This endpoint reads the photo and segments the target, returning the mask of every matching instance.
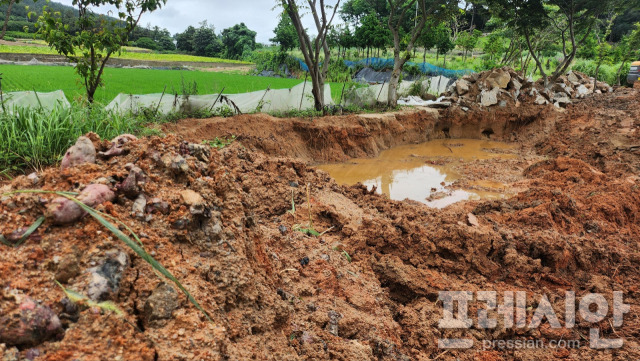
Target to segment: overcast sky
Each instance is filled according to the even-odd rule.
[[[274,0],[168,0],[166,6],[152,13],[143,15],[140,25],[145,27],[149,22],[153,26],[158,26],[162,28],[166,28],[173,34],[184,31],[188,25],[196,25],[204,20],[214,25],[217,33],[236,24],[243,22],[252,30],[257,32],[257,41],[263,43],[269,43],[269,39],[273,37],[273,30],[278,22],[279,9],[273,9],[277,1]],[[72,5],[72,0],[52,0],[68,5]],[[307,28],[313,29],[310,17],[306,15]],[[107,10],[97,10],[103,13]]]

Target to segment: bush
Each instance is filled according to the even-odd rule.
[[[617,63],[613,64],[601,64],[598,74],[598,81],[604,81],[611,85],[616,85],[618,82],[616,75],[621,63]],[[595,61],[586,59],[579,59],[575,61],[572,69],[586,74],[590,76],[595,76],[596,67],[597,65]],[[620,79],[621,83],[624,84],[630,67],[629,63],[621,70]]]
[[[135,42],[135,45],[140,48],[148,49],[153,50],[157,50],[158,46],[156,42],[150,38],[146,37],[142,37]]]
[[[94,132],[106,139],[111,139],[121,134],[128,133],[138,134],[145,128],[141,121],[106,111],[100,106],[94,106],[90,108],[75,104],[70,108],[57,107],[50,111],[36,108],[15,108],[12,113],[0,113],[0,157],[0,174],[16,173],[28,169],[40,169],[45,166],[57,163],[69,147],[74,144],[78,137],[89,132]]]

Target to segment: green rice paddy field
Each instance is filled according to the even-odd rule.
[[[169,70],[107,68],[103,77],[105,86],[98,90],[95,97],[97,102],[107,104],[120,93],[131,94],[143,94],[162,93],[166,85],[167,93],[175,93],[182,94],[182,84],[197,83],[198,94],[216,94],[225,88],[224,93],[230,94],[248,92],[267,89],[270,85],[271,89],[281,89],[293,87],[304,80],[262,77],[232,73]],[[58,90],[62,90],[70,101],[82,98],[85,93],[83,84],[72,67],[54,66],[36,66],[0,65],[0,72],[2,76],[2,92],[33,90],[40,92],[48,92]],[[333,99],[338,99],[342,90],[342,84],[331,83]]]

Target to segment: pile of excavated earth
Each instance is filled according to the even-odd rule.
[[[565,75],[560,76],[552,83],[545,87],[542,79],[535,81],[527,78],[510,68],[506,67],[483,72],[467,75],[457,81],[446,94],[447,100],[468,108],[478,104],[487,107],[497,105],[503,107],[510,105],[518,105],[522,103],[530,103],[538,105],[552,104],[557,107],[565,107],[576,99],[581,99],[590,94],[612,93],[614,89],[605,82],[594,82],[594,78],[576,71],[570,71]]]
[[[406,110],[401,112],[302,119],[277,119],[263,114],[201,120],[185,120],[165,126],[166,137],[137,138],[127,135],[106,141],[90,133],[69,150],[61,165],[0,182],[0,234],[6,244],[0,244],[0,360],[33,360],[406,360],[529,360],[640,360],[640,177],[640,108],[637,90],[628,89],[576,98],[565,109],[523,102],[524,97],[545,93],[506,70],[492,73],[458,83],[459,104],[443,110]],[[504,199],[464,201],[438,211],[414,201],[393,201],[360,185],[340,185],[313,164],[376,155],[383,149],[435,139],[486,137],[518,144],[519,159],[507,162],[471,161],[467,173],[510,180],[517,194]],[[469,302],[470,329],[439,328],[443,313],[442,291],[526,291],[526,302],[515,311],[526,314],[525,326],[478,327],[476,314],[487,305],[475,299]],[[601,293],[612,304],[613,291],[619,291],[630,308],[621,325],[608,318],[595,326],[578,315],[575,326],[564,323],[566,291],[576,291],[577,301],[589,293]],[[119,238],[119,232],[129,236],[182,283],[205,312],[199,310],[171,280],[165,278]],[[487,341],[508,339],[581,342],[574,348],[504,349],[486,346]],[[502,107],[462,109],[465,103],[488,91],[513,101]],[[545,296],[564,327],[554,329],[546,318],[537,326],[532,312]],[[625,340],[622,348],[597,350],[588,346],[592,327],[604,338]],[[438,339],[463,338],[474,342],[469,350],[441,349]],[[220,150],[201,141],[237,135],[236,141]],[[73,198],[97,211],[120,231],[109,230]],[[65,193],[26,193],[30,190]],[[485,85],[493,78],[497,87]]]

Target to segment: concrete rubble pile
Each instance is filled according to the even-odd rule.
[[[550,84],[545,89],[542,78],[535,82],[521,75],[507,66],[489,71],[467,75],[458,80],[444,93],[446,100],[465,108],[480,105],[485,107],[514,105],[518,106],[522,103],[541,105],[552,104],[557,107],[565,107],[575,99],[580,99],[590,94],[613,92],[613,88],[605,82],[598,81],[594,91],[594,78],[590,77],[583,73],[571,71],[557,79],[555,83]]]

